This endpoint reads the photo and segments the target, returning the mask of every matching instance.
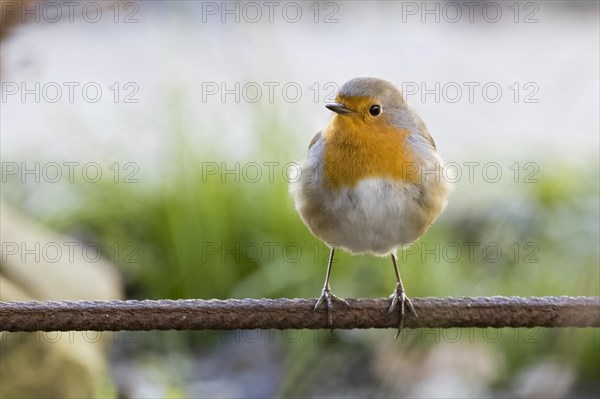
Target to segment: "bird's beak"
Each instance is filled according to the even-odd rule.
[[[348,108],[346,108],[343,104],[337,103],[329,103],[331,104],[326,104],[326,108],[341,115],[342,115],[354,112]]]

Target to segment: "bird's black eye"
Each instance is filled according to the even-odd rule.
[[[370,115],[374,116],[378,116],[381,112],[381,107],[378,105],[372,105],[369,109],[369,111]]]

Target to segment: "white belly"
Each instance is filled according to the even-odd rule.
[[[432,221],[427,220],[419,203],[420,191],[417,186],[404,184],[380,179],[365,179],[353,188],[347,188],[334,192],[326,192],[314,193],[313,201],[320,203],[316,210],[314,206],[302,207],[298,209],[304,221],[314,234],[329,245],[343,248],[353,253],[370,252],[380,256],[394,252],[397,248],[416,240]]]
[[[313,234],[331,246],[343,248],[354,253],[370,252],[376,255],[386,255],[417,240],[441,213],[446,204],[449,187],[443,178],[439,179],[433,174],[416,184],[377,178],[363,179],[353,187],[330,190],[323,186],[321,157],[322,151],[322,142],[318,142],[311,149],[301,164],[302,176],[290,185],[290,190],[295,201],[296,207],[302,218]],[[429,166],[441,169],[441,161],[436,153]]]

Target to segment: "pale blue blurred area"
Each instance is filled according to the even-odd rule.
[[[89,23],[80,17],[73,22],[43,23],[21,26],[2,44],[3,80],[7,82],[100,82],[105,91],[100,103],[20,103],[11,96],[2,106],[3,156],[10,158],[89,158],[117,157],[142,163],[146,171],[161,167],[161,149],[169,139],[169,107],[177,94],[182,129],[200,152],[206,140],[232,158],[244,157],[256,144],[254,120],[260,112],[275,113],[288,127],[286,132],[271,132],[294,140],[294,144],[308,142],[314,133],[323,127],[331,114],[322,106],[332,90],[327,83],[341,84],[355,76],[379,76],[411,90],[407,98],[421,113],[445,158],[462,161],[521,159],[535,161],[555,156],[574,162],[597,156],[598,140],[599,79],[598,4],[592,1],[566,5],[560,2],[539,2],[536,9],[520,7],[519,20],[539,20],[535,23],[514,23],[515,13],[503,3],[500,21],[492,24],[482,18],[485,2],[473,8],[474,23],[470,23],[467,7],[458,22],[451,23],[453,8],[444,8],[446,3],[434,2],[427,7],[439,10],[440,23],[435,23],[436,14],[423,14],[422,2],[334,2],[335,8],[320,7],[319,21],[334,12],[335,23],[314,23],[314,5],[303,3],[299,23],[286,23],[283,4],[273,8],[273,23],[268,22],[268,7],[260,7],[262,17],[259,23],[250,23],[255,14],[240,5],[240,22],[235,24],[235,15],[221,15],[221,3],[179,2],[140,2],[137,23],[114,23],[108,9],[99,23]],[[238,104],[230,93],[221,102],[221,84],[231,90],[236,84],[256,83],[263,90],[258,103],[245,102],[243,94]],[[138,104],[113,103],[109,86],[115,82],[134,82],[139,85]],[[487,98],[482,87],[490,82],[503,90],[497,103],[492,103],[496,88],[491,87]],[[440,85],[438,103],[434,94],[421,95],[435,87],[437,81]],[[207,94],[207,83],[219,85],[218,94]],[[303,90],[296,103],[288,100],[295,98],[295,85]],[[274,84],[272,103],[265,82]],[[462,90],[460,100],[454,102],[457,86]],[[282,87],[288,83],[294,84],[286,95]],[[257,98],[250,87],[246,98]],[[524,103],[527,95],[538,103]],[[471,104],[468,83],[473,88]]]

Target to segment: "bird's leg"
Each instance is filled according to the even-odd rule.
[[[400,306],[400,320],[398,330],[395,337],[396,339],[400,333],[402,329],[404,320],[405,312],[405,304],[411,313],[416,317],[418,317],[410,300],[405,293],[404,287],[401,280],[399,269],[398,269],[396,256],[395,254],[391,254],[392,261],[397,281],[397,284],[394,291],[390,297],[392,299],[391,304],[389,308],[389,313],[393,312],[398,302]]]
[[[333,320],[332,313],[333,301],[335,300],[339,301],[343,303],[347,306],[349,306],[346,301],[335,296],[331,291],[329,283],[330,274],[335,250],[332,246],[330,254],[327,270],[325,281],[323,288],[322,293],[315,306],[313,311],[316,311],[321,304],[325,303],[327,311],[328,319],[328,324],[333,332]]]

